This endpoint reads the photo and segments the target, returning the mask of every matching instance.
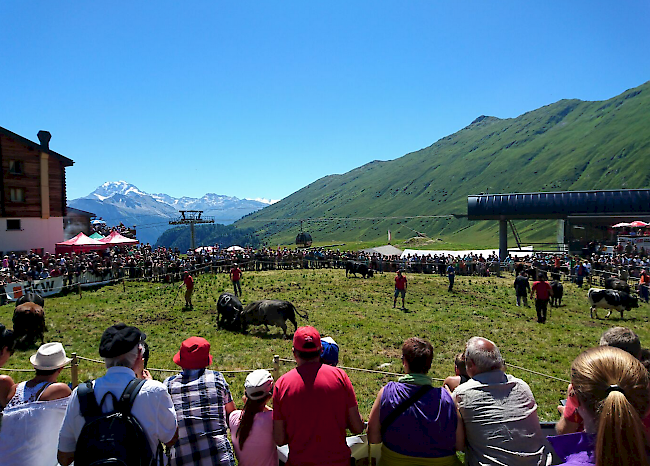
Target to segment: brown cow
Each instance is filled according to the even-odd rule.
[[[37,340],[40,340],[42,345],[44,342],[44,334],[46,330],[45,319],[45,315],[42,307],[32,302],[27,302],[17,306],[14,311],[13,318],[13,329],[15,337],[16,346],[21,349],[25,349],[35,344]]]

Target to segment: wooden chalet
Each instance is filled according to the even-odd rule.
[[[39,143],[35,143],[0,126],[0,164],[2,168],[2,176],[0,180],[0,252],[5,253],[11,251],[17,252],[22,251],[54,252],[54,244],[64,240],[64,224],[63,220],[67,213],[65,168],[72,166],[74,162],[49,148],[50,133],[46,131],[38,131]]]

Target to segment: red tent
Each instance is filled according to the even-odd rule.
[[[56,243],[55,248],[55,254],[61,254],[75,252],[75,253],[106,249],[108,245],[87,236],[82,232],[74,237],[64,242]]]
[[[642,221],[638,221],[638,220],[630,223],[630,226],[633,227],[638,228],[647,227],[649,224]]]
[[[113,231],[106,237],[99,240],[98,241],[103,244],[112,246],[119,245],[134,245],[139,243],[138,240],[128,238],[122,235],[118,231]]]

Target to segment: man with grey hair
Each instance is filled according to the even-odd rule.
[[[67,466],[74,461],[79,437],[86,422],[80,405],[89,406],[93,404],[89,397],[94,397],[99,409],[103,413],[111,413],[116,409],[112,400],[119,400],[133,380],[138,380],[133,369],[139,365],[144,353],[143,342],[147,336],[137,328],[121,323],[107,328],[101,337],[99,353],[104,359],[107,371],[105,376],[76,388],[72,393],[59,436],[58,461],[63,466]],[[149,445],[142,445],[142,450],[149,449],[150,454],[155,454],[159,441],[171,446],[177,439],[177,423],[175,410],[170,396],[162,383],[152,380],[144,380],[138,391],[134,391],[131,413],[138,421],[147,439]],[[81,447],[78,456],[90,453]],[[84,388],[80,395],[80,387]],[[80,397],[84,399],[82,404]]]
[[[529,386],[522,380],[504,373],[504,362],[498,347],[492,341],[479,337],[473,337],[467,343],[465,354],[466,367],[470,380],[460,385],[454,390],[453,394],[464,424],[466,435],[466,464],[472,466],[486,465],[529,466],[539,466],[550,465],[552,460],[551,448],[542,432],[537,414],[537,405]]]
[[[641,353],[641,345],[639,337],[631,330],[625,327],[612,327],[604,332],[601,337],[599,343],[600,346],[610,346],[619,348],[627,352],[639,360]]]

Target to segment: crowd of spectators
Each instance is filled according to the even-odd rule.
[[[147,353],[146,335],[137,328],[118,323],[104,331],[98,348],[107,368],[106,375],[72,390],[56,380],[69,359],[60,343],[46,343],[30,359],[36,376],[17,385],[7,376],[0,376],[1,435],[0,448],[4,465],[22,464],[27,454],[33,466],[50,464],[58,448],[58,461],[63,465],[101,459],[103,442],[115,442],[113,435],[94,440],[95,449],[83,448],[94,431],[85,429],[86,396],[94,396],[102,412],[109,413],[121,406],[103,402],[109,392],[118,397],[133,384],[139,385],[130,402],[132,415],[138,420],[144,435],[137,453],[145,459],[163,451],[159,444],[166,444],[171,465],[235,465],[235,457],[242,466],[277,466],[278,446],[287,445],[289,465],[351,465],[346,430],[358,435],[367,427],[369,443],[382,443],[380,466],[412,464],[460,465],[456,452],[463,451],[468,465],[649,465],[646,443],[650,436],[650,378],[639,339],[629,328],[615,327],[602,334],[599,347],[582,352],[573,362],[566,406],[558,406],[561,417],[556,427],[559,435],[544,437],[538,417],[534,395],[526,382],[504,372],[506,365],[497,344],[483,337],[472,337],[456,360],[456,376],[450,377],[437,389],[428,374],[435,354],[430,341],[415,337],[407,339],[402,346],[403,376],[379,390],[366,425],[359,413],[355,391],[345,371],[337,367],[337,359],[325,361],[324,356],[336,343],[322,338],[314,327],[301,327],[294,332],[293,351],[297,367],[276,380],[263,368],[249,373],[244,385],[243,409],[238,410],[223,374],[208,368],[213,363],[208,340],[195,336],[184,341],[172,359],[181,369],[162,383],[153,379],[146,369]],[[0,325],[0,368],[12,355],[13,345],[11,332]],[[12,433],[30,425],[30,436],[22,439]],[[112,455],[134,455],[132,443]]]
[[[130,238],[135,239],[135,231],[136,233],[135,225],[133,228],[129,228],[120,222],[118,226],[108,226],[101,218],[94,223],[91,223],[91,234],[98,233],[105,237],[109,235],[115,231],[119,233],[123,236]]]

